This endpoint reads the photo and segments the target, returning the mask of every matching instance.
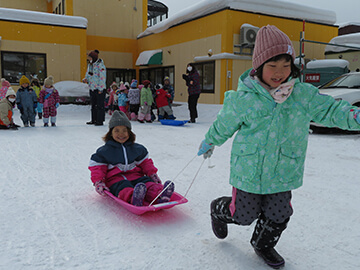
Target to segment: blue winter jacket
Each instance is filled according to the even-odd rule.
[[[119,94],[118,97],[118,106],[126,106],[128,101],[128,98],[126,94],[127,93],[123,93],[123,92]]]
[[[34,108],[34,104],[38,103],[37,102],[37,96],[35,92],[32,88],[28,87],[25,88],[21,87],[20,87],[16,95],[16,103],[21,105],[24,109],[27,108]]]

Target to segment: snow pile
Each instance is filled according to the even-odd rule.
[[[59,93],[60,96],[79,97],[80,96],[89,96],[89,88],[88,84],[83,83],[75,81],[61,81],[54,84],[55,89],[57,89]]]
[[[349,26],[360,26],[360,22],[348,22],[340,24],[339,25],[339,29]]]
[[[151,124],[132,122],[132,129],[136,135],[136,141],[146,146],[162,180],[174,179],[177,192],[185,196],[198,170],[197,176],[187,195],[188,203],[166,210],[139,216],[130,213],[108,198],[104,198],[97,194],[89,178],[88,166],[90,157],[103,142],[101,138],[108,130],[108,114],[104,126],[90,126],[85,124],[90,118],[90,106],[61,105],[58,109],[57,127],[42,128],[42,121],[37,119],[35,128],[21,128],[17,131],[0,130],[1,145],[0,226],[1,251],[0,256],[0,269],[43,270],[64,270],[117,269],[126,270],[149,269],[192,270],[245,269],[270,270],[256,255],[249,242],[255,225],[243,226],[229,225],[229,236],[224,240],[217,239],[211,231],[209,205],[212,200],[220,196],[231,196],[231,188],[228,183],[230,155],[232,139],[215,149],[213,156],[202,164],[203,157],[195,157],[199,145],[222,105],[198,104],[199,116],[197,124],[187,124],[181,127],[166,126],[156,122]],[[321,269],[332,270],[346,269],[355,270],[359,268],[360,240],[359,227],[360,215],[358,207],[360,203],[359,190],[360,135],[328,135],[310,134],[305,170],[304,186],[293,192],[292,204],[295,211],[276,248],[286,261],[285,270]],[[178,120],[189,119],[187,104],[179,103],[173,108]],[[15,109],[14,122],[20,125],[19,111]]]
[[[88,23],[87,19],[83,17],[62,15],[55,14],[42,12],[23,10],[7,8],[0,8],[0,19],[3,20],[34,23],[55,25],[62,26],[67,26],[81,28],[87,28],[87,23]]]
[[[334,24],[336,21],[336,16],[335,12],[327,10],[319,9],[298,4],[290,3],[285,1],[275,0],[271,1],[263,0],[202,0],[193,5],[186,8],[176,13],[169,18],[153,26],[148,28],[143,32],[138,35],[138,38],[148,35],[162,32],[171,27],[197,18],[226,8],[238,10],[277,16],[287,18],[291,18],[326,24]]]
[[[349,63],[347,60],[341,59],[325,59],[321,60],[313,60],[307,63],[306,66],[307,69],[324,68],[337,67],[344,68],[349,67]]]
[[[353,34],[348,34],[335,37],[332,39],[331,39],[330,43],[349,46],[355,47],[360,49],[360,33],[351,33]],[[332,52],[336,53],[337,52],[341,52],[349,50],[354,50],[354,48],[349,48],[337,46],[327,45],[325,49],[325,53],[328,52]]]

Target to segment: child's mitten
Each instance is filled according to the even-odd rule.
[[[104,191],[106,190],[109,191],[108,187],[106,187],[105,183],[101,181],[98,181],[94,184],[96,192],[101,195],[104,196],[106,195]]]
[[[155,183],[161,184],[161,180],[157,174],[156,173],[149,176]]]
[[[204,159],[210,158],[214,150],[214,146],[211,144],[206,143],[205,140],[203,140],[200,145],[199,150],[197,154],[198,156],[203,155]]]

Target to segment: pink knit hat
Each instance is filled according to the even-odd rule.
[[[253,67],[255,70],[268,60],[273,57],[282,54],[288,54],[292,56],[293,60],[295,60],[295,51],[292,43],[287,35],[275,26],[271,25],[261,27],[256,36],[255,45],[253,55]]]
[[[1,78],[1,85],[4,87],[9,87],[12,85],[8,82],[10,81],[5,80],[7,79]]]
[[[126,86],[123,84],[121,84],[120,87],[120,91],[122,91],[127,90]]]

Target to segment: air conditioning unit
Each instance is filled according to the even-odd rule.
[[[245,44],[252,45],[255,43],[256,35],[260,28],[247,24],[245,24],[241,26],[240,33],[240,44],[243,45]]]

